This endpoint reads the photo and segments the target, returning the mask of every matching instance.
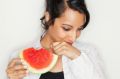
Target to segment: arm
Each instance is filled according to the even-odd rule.
[[[90,46],[86,46],[83,48],[80,46],[78,46],[79,49],[81,53],[79,57],[75,58],[74,60],[70,60],[69,65],[71,70],[75,76],[79,79],[105,79],[104,76],[102,67],[101,60],[96,49]]]

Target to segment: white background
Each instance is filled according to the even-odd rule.
[[[1,74],[0,79],[5,79],[5,70],[9,55],[10,55],[13,50],[17,49],[22,46],[26,45],[32,41],[36,39],[40,36],[41,31],[40,30],[40,20],[39,20],[42,15],[44,11],[43,5],[44,5],[43,0],[0,0],[0,76]],[[91,19],[90,23],[86,29],[83,32],[80,39],[82,41],[88,42],[96,45],[98,48],[104,61],[105,61],[105,67],[108,78],[109,79],[120,79],[120,40],[120,34],[119,36],[120,30],[120,8],[119,10],[120,4],[119,6],[120,2],[119,0],[86,0],[87,2],[88,8],[91,14]]]

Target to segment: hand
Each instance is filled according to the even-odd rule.
[[[6,70],[7,74],[7,75],[9,78],[10,79],[21,79],[26,76],[28,72],[26,68],[22,63],[20,59],[21,58],[16,58],[12,60],[9,64]]]
[[[68,57],[73,60],[74,59],[78,57],[79,55],[80,57],[80,51],[76,48],[69,44],[65,42],[55,42],[51,45],[53,49],[55,54],[60,55],[64,55]]]

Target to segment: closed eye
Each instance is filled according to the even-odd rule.
[[[63,27],[63,30],[66,31],[70,31],[72,29]]]

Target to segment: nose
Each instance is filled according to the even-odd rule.
[[[73,43],[76,39],[77,35],[76,36],[76,32],[72,32],[69,36],[68,41],[69,43]]]

